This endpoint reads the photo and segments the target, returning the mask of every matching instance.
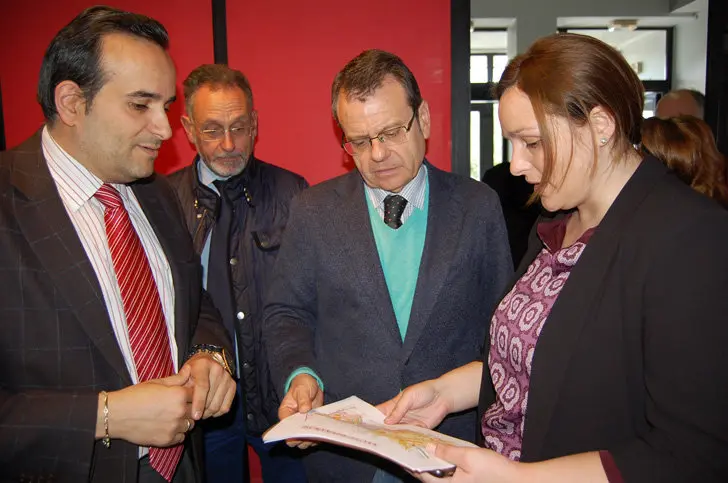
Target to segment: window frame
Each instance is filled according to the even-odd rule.
[[[674,27],[670,26],[668,27],[650,26],[652,27],[637,27],[635,31],[666,31],[665,47],[666,80],[642,80],[644,92],[658,92],[658,101],[660,96],[668,92],[672,89],[673,74],[674,36]],[[560,33],[567,33],[573,30],[587,30],[604,31],[609,29],[606,27],[587,27],[571,26],[569,27],[561,27],[556,30]]]

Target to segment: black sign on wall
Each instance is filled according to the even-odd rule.
[[[470,169],[469,155],[470,143],[470,82],[469,78],[470,64],[470,0],[451,0],[451,110],[451,146],[452,172],[469,177]]]
[[[4,119],[2,101],[2,85],[0,81],[0,151],[4,151],[6,148],[6,141],[5,134]]]
[[[706,97],[708,101],[706,105],[705,119],[715,132],[719,149],[728,157],[728,3],[724,0],[709,0],[708,21],[706,88]]]
[[[227,36],[227,29],[226,4],[226,0],[212,0],[212,13],[213,35],[214,63],[219,64],[228,64]]]

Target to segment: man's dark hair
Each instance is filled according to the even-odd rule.
[[[55,89],[62,82],[67,80],[75,82],[83,92],[86,102],[86,109],[88,113],[95,96],[107,80],[101,65],[103,36],[114,33],[121,33],[147,40],[167,49],[169,41],[167,31],[161,23],[149,17],[104,6],[94,6],[83,11],[57,33],[45,53],[41,67],[37,95],[37,99],[43,111],[46,121],[50,123],[54,122],[58,113],[55,103]]]
[[[248,103],[248,107],[251,111],[253,107],[253,96],[249,81],[243,73],[239,71],[222,64],[203,64],[193,70],[183,82],[185,105],[188,115],[191,115],[192,101],[194,95],[202,86],[209,86],[214,89],[225,88],[238,88],[242,90],[246,97]]]
[[[337,123],[339,122],[337,106],[339,95],[343,93],[348,99],[355,99],[363,102],[372,95],[375,90],[381,87],[386,78],[391,76],[404,88],[408,99],[408,103],[416,114],[418,109],[422,102],[422,98],[418,84],[412,72],[398,56],[381,50],[372,49],[363,52],[349,62],[336,76],[333,83],[331,92],[332,104],[332,113]]]

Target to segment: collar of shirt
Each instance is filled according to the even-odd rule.
[[[397,194],[405,198],[408,203],[408,207],[416,208],[421,210],[424,208],[425,194],[425,190],[427,178],[427,169],[424,162],[418,171],[417,175],[408,183],[404,187],[399,193],[394,193],[378,188],[372,188],[365,184],[365,190],[375,208],[382,213],[384,209],[384,199],[391,194]]]
[[[47,161],[49,170],[59,190],[59,194],[70,211],[76,212],[93,198],[95,194],[104,182],[92,173],[84,166],[64,150],[53,138],[49,131],[47,125],[42,130],[41,142],[43,153]],[[110,183],[118,191],[125,202],[129,199],[129,187],[124,184]]]
[[[221,180],[226,180],[231,177],[222,177],[213,172],[202,159],[198,154],[197,165],[197,171],[200,182],[205,186],[213,191],[219,195],[219,192],[217,188],[214,184],[214,181]],[[228,191],[226,188],[226,192]]]

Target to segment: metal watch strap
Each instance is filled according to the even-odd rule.
[[[220,363],[227,372],[234,378],[234,371],[233,366],[226,353],[223,347],[210,344],[198,344],[191,347],[187,355],[186,360],[188,360],[195,355],[199,353],[206,353],[214,356],[216,355],[220,357],[220,361],[215,358],[216,362]]]

